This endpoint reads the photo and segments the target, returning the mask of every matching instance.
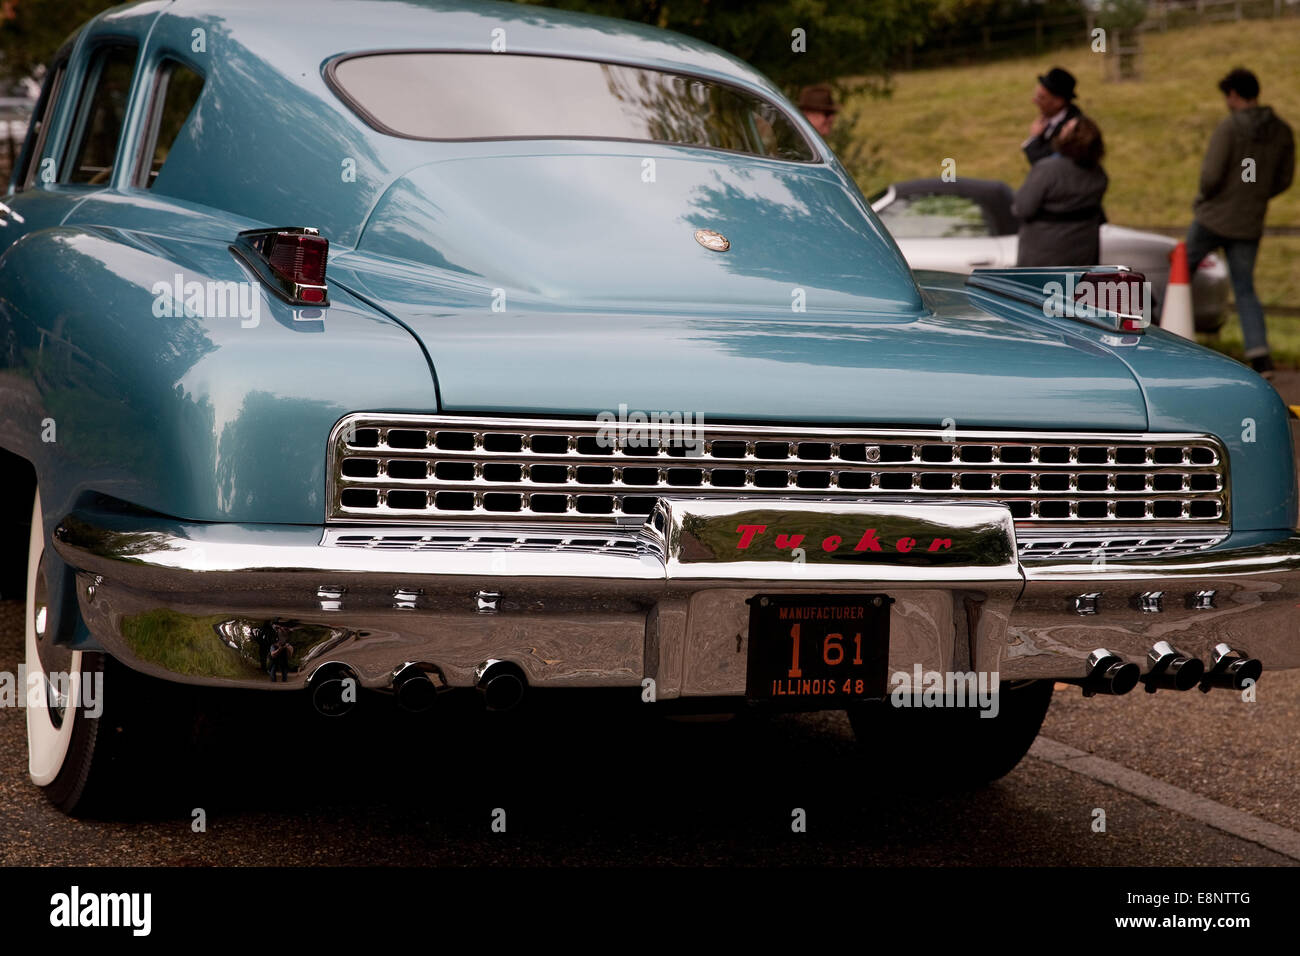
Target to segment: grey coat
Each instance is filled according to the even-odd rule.
[[[1099,228],[1104,219],[1101,202],[1108,185],[1107,175],[1101,166],[1086,168],[1059,154],[1055,154],[1034,164],[1013,200],[1012,211],[1021,221],[1018,236],[1018,266],[1085,266],[1099,264]]]

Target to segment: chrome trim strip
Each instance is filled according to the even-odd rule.
[[[390,551],[456,551],[485,550],[558,552],[567,551],[633,551],[652,546],[652,542],[627,534],[604,534],[600,525],[571,527],[536,523],[521,531],[509,531],[494,525],[484,528],[462,524],[418,526],[420,527],[337,525],[325,528],[322,546]],[[1213,548],[1227,539],[1227,534],[1189,535],[1187,529],[1150,531],[1145,528],[1138,534],[1103,533],[1086,529],[1065,536],[1034,528],[1019,531],[1017,539],[1020,561],[1028,563],[1084,558],[1090,560],[1129,557],[1152,557],[1193,552]],[[638,527],[645,522],[638,517],[636,524],[628,527]]]

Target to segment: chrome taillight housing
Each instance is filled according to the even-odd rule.
[[[253,269],[260,279],[282,298],[294,305],[320,306],[329,304],[326,280],[326,267],[329,243],[316,229],[308,227],[282,227],[241,231],[230,248]]]

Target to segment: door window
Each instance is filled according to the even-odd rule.
[[[21,166],[14,180],[18,191],[31,186],[39,176],[41,159],[47,138],[49,121],[53,114],[66,71],[66,59],[53,67],[43,89],[32,118],[28,138],[28,147],[21,156]]]
[[[100,185],[108,182],[112,175],[125,118],[136,58],[136,45],[118,44],[104,47],[95,53],[86,77],[70,152],[62,178],[63,183]]]
[[[146,188],[152,188],[167,159],[172,147],[193,110],[203,86],[203,77],[188,67],[174,60],[166,60],[159,68],[144,147],[141,152],[141,162],[136,178],[136,185]]]

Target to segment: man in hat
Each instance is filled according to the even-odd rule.
[[[1029,138],[1022,144],[1022,148],[1031,165],[1052,154],[1051,140],[1067,121],[1081,115],[1081,110],[1074,104],[1076,80],[1071,73],[1059,67],[1054,67],[1044,75],[1038,76],[1038,83],[1032,99],[1040,112],[1031,125]]]
[[[803,88],[799,96],[798,107],[811,124],[824,139],[830,137],[839,108],[835,101],[832,87],[828,84],[822,83]]]

